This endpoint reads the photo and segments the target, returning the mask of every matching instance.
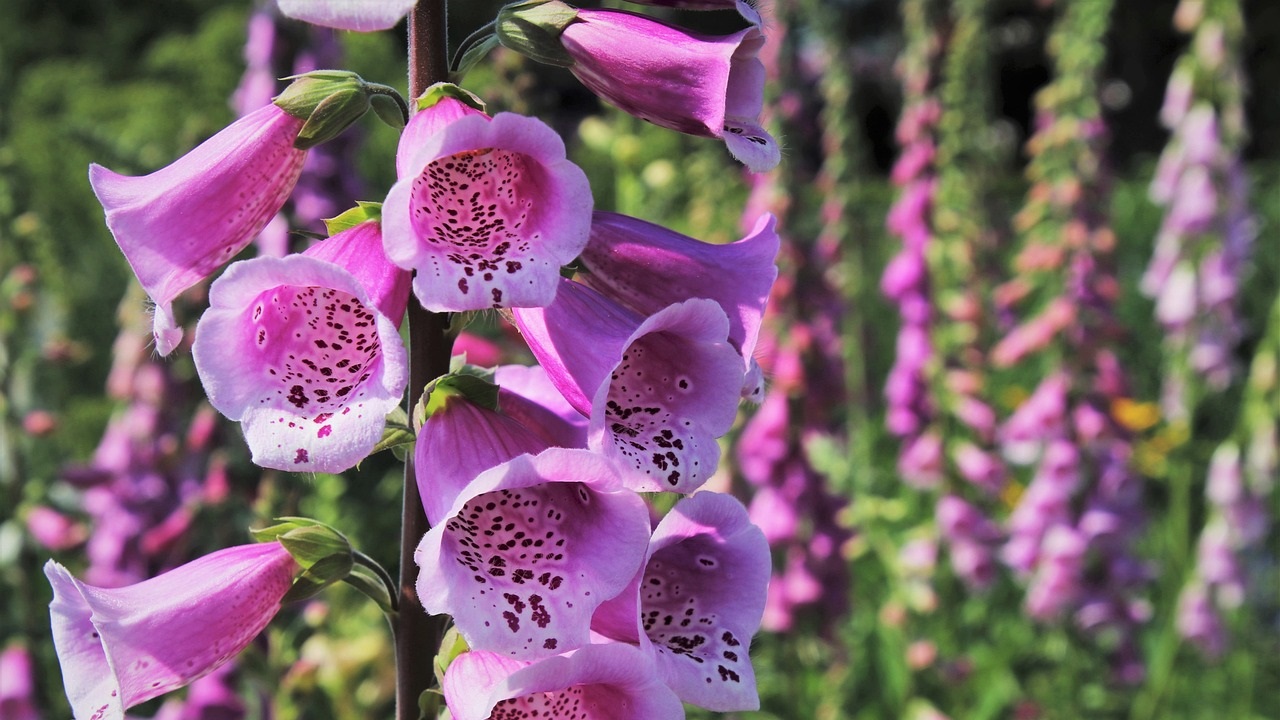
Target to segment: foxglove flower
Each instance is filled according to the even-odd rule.
[[[254,462],[264,467],[297,471],[339,472],[355,465],[376,445],[381,436],[387,413],[400,404],[406,381],[406,354],[397,329],[408,301],[408,274],[391,265],[382,253],[378,223],[369,220],[313,246],[306,253],[280,258],[260,257],[233,265],[211,286],[210,307],[197,326],[193,358],[211,404],[230,419],[241,422]]]
[[[508,5],[499,15],[496,34],[504,45],[536,59],[569,68],[582,83],[606,101],[635,116],[666,128],[693,135],[723,139],[732,155],[754,172],[765,172],[778,164],[781,155],[775,140],[758,124],[763,107],[764,66],[757,56],[766,39],[757,25],[727,36],[702,35],[637,14],[612,10],[576,9],[559,2]]]
[[[548,305],[554,296],[561,266],[572,261],[587,243],[592,205],[589,183],[583,171],[567,159],[562,139],[538,119],[503,112],[492,118],[448,94],[414,115],[401,138],[397,154],[397,180],[382,206],[386,254],[400,267],[416,271],[412,289],[425,308],[437,312]]]
[[[494,378],[499,386],[499,406],[504,415],[514,418],[540,437],[550,446],[573,448],[587,448],[588,419],[572,407],[551,381],[542,366],[503,365],[495,368]]]
[[[39,720],[41,716],[34,704],[35,697],[31,656],[26,647],[14,643],[0,652],[0,718],[7,720]]]
[[[462,654],[449,665],[442,688],[452,717],[456,720],[487,720],[491,718],[575,718],[581,720],[680,720],[685,717],[683,707],[673,691],[657,679],[651,660],[634,648],[624,644],[610,643],[589,645],[571,653],[530,664],[491,652],[473,651]]]
[[[233,547],[212,553],[161,575],[127,587],[106,590],[79,582],[62,566],[51,560],[44,568],[55,594],[50,607],[54,639],[69,700],[76,720],[108,720],[124,718],[124,710],[188,684],[218,668],[248,645],[274,616],[291,585],[298,565],[281,545],[273,542]]]
[[[390,29],[408,14],[416,4],[416,0],[278,0],[279,10],[287,17],[330,28],[366,32]]]
[[[536,456],[523,455],[482,473],[458,496],[443,522],[430,529],[419,545],[414,556],[421,569],[416,589],[428,613],[450,613],[469,646],[524,659],[552,656],[587,644],[591,614],[600,603],[622,591],[640,567],[649,530],[648,511],[638,495],[622,490],[615,467],[597,455],[584,450],[552,448]]]
[[[730,320],[729,341],[743,356],[748,379],[758,380],[762,377],[755,367],[754,353],[767,300],[777,274],[775,263],[780,241],[776,231],[776,221],[771,214],[762,215],[751,232],[739,242],[721,245],[702,242],[651,223],[616,213],[596,212],[593,216],[590,239],[580,259],[588,271],[580,276],[582,282],[609,298],[648,316],[674,303],[693,298],[709,298],[719,303]],[[760,401],[763,395],[762,383],[750,382],[743,390],[744,396]]]
[[[287,113],[277,105],[267,105],[230,125],[169,166],[142,177],[125,177],[96,164],[90,166],[89,180],[106,213],[106,223],[144,289],[155,303],[154,334],[158,353],[168,355],[183,336],[172,314],[172,301],[181,293],[209,276],[241,250],[262,230],[287,199],[302,169],[305,152],[293,146],[306,120]]]
[[[770,573],[769,547],[760,529],[751,524],[744,506],[731,496],[704,491],[681,500],[655,528],[642,571],[624,594],[604,604],[593,619],[593,630],[621,642],[636,642],[655,657],[660,678],[675,690],[681,700],[716,711],[757,710],[759,703],[749,652],[749,643],[763,616]]]
[[[763,22],[758,10],[750,3],[745,0],[627,0],[634,4],[697,10],[707,10],[736,9],[746,20],[759,27]]]
[[[646,318],[612,302],[581,284],[563,279],[554,303],[547,307],[514,310],[516,324],[551,379],[572,406],[589,417],[588,447],[613,459],[624,472],[624,483],[633,490],[691,492],[699,487],[716,468],[720,454],[716,439],[728,431],[735,417],[743,379],[742,360],[728,341],[728,321],[722,309],[712,300],[694,299],[670,306]]]

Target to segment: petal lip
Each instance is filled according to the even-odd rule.
[[[416,0],[278,0],[279,10],[287,17],[325,27],[363,32],[391,29],[412,10]]]
[[[407,355],[394,322],[376,309],[363,286],[350,273],[337,265],[302,254],[279,258],[262,257],[233,264],[210,288],[210,307],[198,323],[192,357],[211,404],[229,419],[240,421],[256,465],[291,471],[340,472],[354,466],[377,444],[385,424],[385,415],[400,404],[407,379]],[[323,401],[300,403],[280,393],[281,377],[260,352],[252,326],[245,319],[256,300],[265,293],[280,287],[330,289],[351,296],[373,316],[373,329],[381,350],[371,360],[368,380],[354,382],[355,391],[345,401]]]
[[[383,209],[384,243],[388,257],[401,268],[417,271],[412,288],[421,303],[429,310],[443,312],[487,309],[495,307],[534,307],[548,305],[555,295],[560,267],[576,258],[587,243],[593,199],[585,173],[567,158],[563,141],[549,126],[535,118],[501,112],[491,118],[479,113],[457,118],[429,136],[408,154],[407,172],[389,190]],[[524,202],[529,211],[507,245],[525,244],[524,250],[499,249],[503,242],[494,242],[495,234],[483,240],[471,239],[465,248],[451,242],[437,242],[418,226],[415,185],[447,158],[481,156],[497,151],[524,159],[523,171],[531,175],[506,203]],[[494,262],[496,277],[486,278],[463,261]],[[444,195],[444,202],[464,203],[461,191]],[[433,232],[443,232],[444,220],[432,224]],[[505,211],[514,213],[518,208],[511,204]]]

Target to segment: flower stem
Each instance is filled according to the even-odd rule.
[[[396,720],[419,720],[419,699],[432,683],[434,676],[434,658],[444,631],[444,617],[428,616],[417,597],[415,585],[418,570],[414,558],[415,547],[429,528],[418,489],[412,454],[406,461],[403,501],[398,614],[395,637],[397,677]],[[419,0],[409,17],[408,62],[410,98],[415,100],[430,85],[448,79],[446,0]],[[425,385],[433,379],[447,373],[452,343],[447,331],[450,323],[448,315],[428,312],[412,297],[408,309],[410,381],[409,385],[409,410],[416,405]]]

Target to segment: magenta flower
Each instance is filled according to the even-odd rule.
[[[77,581],[64,567],[50,560],[44,568],[55,594],[50,607],[54,640],[62,670],[67,695],[77,720],[107,720],[124,718],[124,710],[183,686],[215,670],[245,648],[277,613],[281,600],[290,588],[298,565],[281,545],[274,542],[233,547],[212,553],[161,575],[127,587],[106,590]]]
[[[613,459],[624,472],[624,483],[633,490],[691,492],[701,486],[717,466],[720,451],[715,439],[727,432],[735,418],[743,380],[742,359],[726,340],[729,334],[727,317],[713,300],[695,299],[675,304],[645,318],[572,281],[563,280],[554,303],[544,308],[514,310],[515,320],[530,347],[553,382],[573,407],[590,417],[588,447]]]
[[[610,643],[588,645],[571,653],[529,664],[491,652],[473,651],[462,654],[449,665],[442,687],[452,717],[456,720],[488,720],[492,718],[575,718],[581,720],[680,720],[685,717],[683,707],[674,693],[656,677],[651,660],[634,648],[624,644]]]
[[[278,0],[278,7],[284,16],[316,25],[338,29],[366,32],[391,29],[412,10],[417,0]]]
[[[30,652],[24,645],[13,644],[7,647],[0,653],[0,718],[7,720],[39,720],[41,716],[35,706],[34,676]]]
[[[753,26],[728,36],[702,35],[637,14],[610,10],[580,9],[561,34],[563,49],[573,61],[570,69],[587,87],[608,102],[633,115],[666,128],[693,135],[723,139],[732,155],[754,172],[765,172],[778,164],[781,155],[776,142],[758,122],[763,108],[764,67],[757,55],[766,40],[758,27]]]
[[[709,10],[732,9],[737,10],[743,18],[758,26],[763,24],[762,18],[753,5],[745,0],[627,0],[634,4],[697,10]]]
[[[746,510],[736,499],[720,493],[704,492],[682,499],[657,526],[650,541],[644,568],[625,593],[601,606],[592,623],[594,631],[621,642],[636,642],[655,658],[660,678],[675,690],[681,700],[716,711],[754,710],[760,706],[748,646],[763,616],[770,573],[769,547],[762,532],[750,522]]]
[[[458,311],[547,305],[554,296],[561,266],[572,261],[587,243],[593,201],[585,173],[566,158],[564,143],[552,129],[537,119],[503,112],[492,118],[449,96],[416,114],[402,135],[397,155],[398,180],[388,193],[383,207],[384,243],[388,257],[402,268],[416,271],[412,290],[425,307],[434,311]]]
[[[495,368],[495,380],[499,386],[499,406],[503,414],[517,420],[544,440],[549,447],[587,448],[588,418],[574,409],[557,389],[541,366],[504,365]]]
[[[90,166],[89,180],[106,213],[106,223],[138,279],[155,304],[154,334],[158,353],[168,355],[183,336],[172,314],[172,302],[180,293],[211,275],[243,248],[263,229],[284,203],[298,179],[306,153],[293,145],[305,121],[269,104],[230,125],[170,165],[143,177],[125,177],[96,164]]]
[[[408,277],[383,256],[377,222],[365,222],[314,246],[305,253],[281,258],[260,257],[233,265],[211,286],[210,307],[197,326],[193,357],[211,404],[230,419],[240,421],[256,464],[281,470],[337,472],[350,468],[366,456],[381,438],[386,414],[401,403],[407,376],[405,351],[397,327],[408,301]]]
[[[536,456],[523,455],[480,474],[456,499],[443,522],[433,527],[420,542],[414,557],[421,569],[416,588],[427,612],[450,614],[470,647],[527,659],[552,656],[588,643],[590,616],[600,603],[622,591],[641,565],[649,526],[647,508],[638,495],[622,490],[614,467],[598,455],[584,450],[552,448]]]
[[[590,239],[580,259],[588,271],[579,277],[584,283],[609,298],[647,316],[675,303],[694,298],[708,298],[719,303],[730,320],[729,341],[742,355],[749,376],[760,377],[751,373],[761,320],[777,273],[775,262],[779,247],[775,217],[765,213],[746,237],[734,243],[720,245],[702,242],[640,219],[614,213],[596,212],[593,216]],[[760,402],[764,390],[759,383],[749,383],[743,394]]]

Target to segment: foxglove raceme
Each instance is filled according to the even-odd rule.
[[[306,153],[293,146],[306,121],[270,104],[232,124],[169,166],[142,177],[125,177],[96,164],[90,166],[89,179],[95,193],[106,212],[106,223],[144,289],[155,303],[154,334],[158,353],[166,356],[180,342],[182,333],[172,313],[172,302],[180,293],[204,279],[242,250],[279,210],[296,184]]]
[[[397,155],[397,180],[382,207],[386,253],[399,267],[416,271],[412,290],[426,309],[439,312],[548,305],[554,296],[561,266],[573,260],[587,243],[592,206],[590,187],[583,171],[567,159],[564,143],[552,129],[535,118],[503,112],[492,118],[459,99],[460,90],[437,91],[434,103],[415,114],[401,137]]]
[[[531,718],[575,718],[581,720],[680,720],[685,717],[683,707],[674,692],[657,679],[652,661],[633,647],[618,643],[588,645],[571,653],[530,664],[491,652],[473,651],[462,654],[449,665],[442,688],[452,717],[456,720],[475,720]]]
[[[416,587],[424,608],[431,613],[449,613],[470,647],[528,660],[560,654],[588,643],[590,616],[600,603],[624,590],[642,563],[649,530],[648,512],[642,498],[621,488],[615,467],[597,455],[584,450],[552,448],[536,456],[522,455],[480,474],[459,495],[443,520],[424,536],[414,556],[421,569]]]
[[[749,652],[750,639],[761,624],[770,572],[769,548],[762,532],[749,521],[745,508],[731,496],[703,491],[680,501],[654,530],[643,569],[625,593],[601,606],[592,622],[593,630],[621,642],[636,642],[655,657],[659,675],[679,696],[681,700],[716,711],[756,710],[759,704]]]
[[[691,492],[701,486],[716,468],[720,454],[716,439],[728,431],[735,417],[743,381],[743,361],[728,341],[729,323],[721,307],[711,300],[693,299],[670,306],[646,318],[611,301],[579,283],[563,280],[554,302],[547,307],[514,310],[515,322],[549,377],[573,407],[590,418],[587,446],[613,459],[624,473],[624,484],[633,490]]]
[[[754,25],[735,34],[723,36],[702,35],[637,14],[612,10],[576,9],[559,2],[528,2],[511,5],[498,15],[497,36],[504,45],[539,60],[568,67],[581,82],[606,101],[639,118],[682,133],[722,139],[733,156],[754,172],[765,172],[778,164],[781,155],[776,142],[758,122],[763,108],[764,66],[756,56],[765,43],[763,32]],[[533,25],[537,32],[525,31]]]
[[[303,254],[279,258],[260,257],[233,265],[211,286],[210,307],[197,326],[193,358],[212,405],[229,418],[241,422],[255,462],[261,466],[294,471],[340,472],[357,464],[381,438],[386,414],[400,404],[406,381],[406,354],[397,328],[407,306],[409,275],[390,264],[382,253],[378,222],[367,221],[313,246]]]
[[[762,215],[751,232],[740,241],[721,245],[702,242],[648,222],[616,213],[596,212],[593,216],[590,239],[580,259],[588,271],[580,276],[581,281],[609,298],[640,313],[650,315],[674,303],[693,298],[709,298],[719,303],[730,320],[729,341],[742,355],[749,382],[743,388],[743,396],[758,402],[763,399],[763,379],[753,357],[766,304],[777,273],[775,262],[779,247],[775,218],[769,214]]]
[[[51,560],[44,568],[55,594],[50,607],[54,639],[69,700],[76,720],[116,720],[124,718],[124,710],[188,684],[216,669],[246,647],[274,616],[291,585],[298,565],[281,545],[274,542],[233,547],[212,553],[161,575],[127,587],[107,589],[86,585],[75,579],[65,568]]]

